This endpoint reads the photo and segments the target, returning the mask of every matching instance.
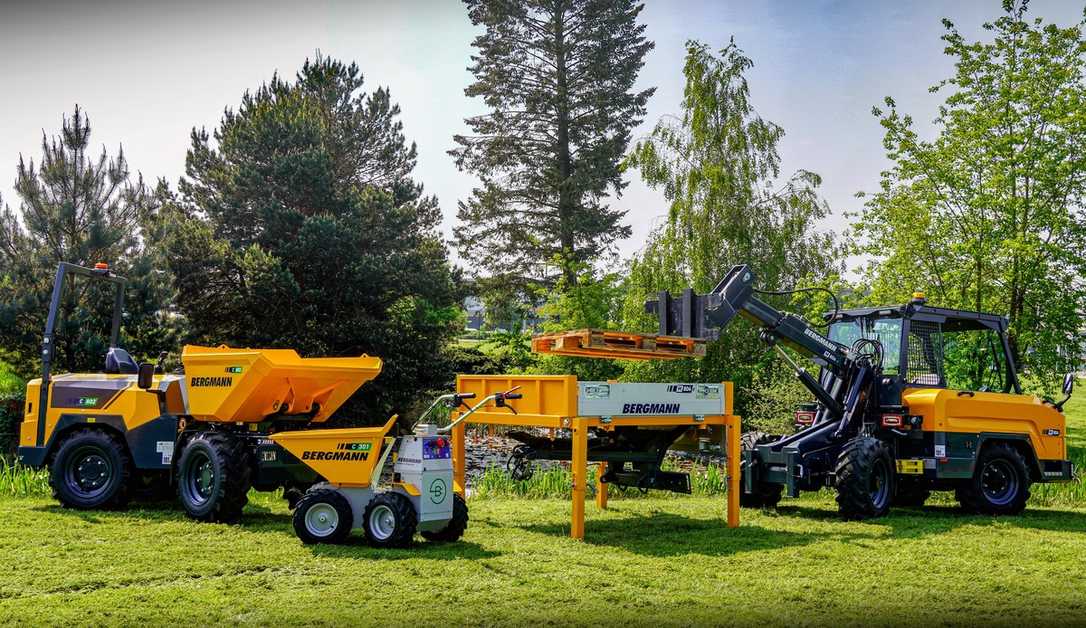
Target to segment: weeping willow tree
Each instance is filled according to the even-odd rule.
[[[749,264],[759,279],[757,287],[778,290],[802,286],[832,284],[840,270],[840,253],[832,233],[815,231],[816,223],[829,215],[829,207],[817,192],[822,180],[816,173],[804,169],[782,177],[778,145],[784,136],[784,128],[756,114],[746,76],[754,63],[732,42],[717,53],[701,42],[690,41],[684,66],[685,86],[680,115],[662,118],[647,139],[637,143],[624,166],[638,170],[647,185],[662,192],[668,203],[667,217],[652,233],[642,252],[631,263],[623,312],[625,326],[652,331],[656,323],[643,312],[643,301],[663,289],[676,291],[689,286],[702,293],[711,290],[733,264]],[[752,325],[737,320],[709,347],[707,359],[631,366],[626,376],[711,381],[731,380],[737,383],[742,408],[757,400],[760,391],[772,389],[785,371],[765,349]],[[821,309],[823,304],[798,303],[777,305]]]

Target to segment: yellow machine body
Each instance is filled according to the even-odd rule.
[[[301,358],[296,351],[285,349],[240,349],[223,346],[214,348],[188,345],[183,348],[182,359],[185,369],[188,414],[199,420],[225,422],[258,422],[271,415],[312,415],[310,421],[323,422],[363,384],[373,379],[381,372],[382,362],[380,358],[368,356],[336,358]]]
[[[314,470],[330,483],[337,486],[362,488],[376,483],[377,478],[372,477],[374,469],[380,460],[385,447],[391,444],[392,438],[385,439],[398,417],[393,415],[383,426],[376,427],[289,431],[272,434],[269,438]]]
[[[157,395],[138,388],[136,375],[111,374],[65,374],[53,376],[42,436],[38,440],[39,414],[37,405],[41,384],[40,377],[28,382],[23,422],[20,427],[19,447],[39,447],[48,441],[57,428],[76,423],[109,424],[127,431],[134,431],[149,425],[164,414]],[[181,379],[175,375],[156,375],[152,382],[152,390],[162,390],[166,413],[179,415],[185,412],[180,386],[176,385]]]
[[[905,388],[902,399],[910,415],[923,416],[922,430],[963,435],[1015,435],[1029,440],[1038,460],[1064,460],[1067,456],[1065,439],[1066,429],[1064,415],[1035,396],[1018,394],[977,391],[959,391],[949,388]]]

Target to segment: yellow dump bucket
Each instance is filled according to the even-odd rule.
[[[362,384],[373,379],[380,373],[383,364],[380,358],[364,356],[349,358],[301,358],[295,351],[287,349],[240,349],[221,346],[216,348],[186,345],[182,353],[189,414],[200,420],[226,422],[257,422],[272,414],[304,415],[312,414],[312,421],[323,422],[350,397]]]
[[[353,487],[365,487],[376,481],[372,476],[375,466],[380,459],[385,436],[396,421],[397,416],[392,416],[384,426],[376,427],[333,429],[319,429],[279,432],[269,437],[318,473],[329,482],[337,485]]]

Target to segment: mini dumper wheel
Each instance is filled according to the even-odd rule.
[[[397,493],[387,492],[379,494],[370,501],[365,510],[363,526],[368,544],[380,548],[403,548],[410,545],[417,527],[418,516],[411,502],[405,497]]]
[[[353,526],[353,515],[351,507],[347,499],[337,491],[330,489],[320,489],[307,492],[296,504],[292,520],[294,529],[299,539],[306,544],[324,543],[329,544],[339,544],[346,540]]]
[[[465,500],[461,495],[454,493],[453,498],[453,515],[444,528],[436,531],[424,531],[420,534],[429,541],[438,542],[454,542],[460,539],[465,531],[468,524],[468,511]]]

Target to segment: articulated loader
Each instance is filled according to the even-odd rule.
[[[1061,410],[1073,391],[1074,377],[1068,374],[1063,386],[1064,399],[1058,402],[1023,394],[1007,339],[1008,319],[997,315],[928,306],[922,293],[900,305],[834,311],[827,314],[828,336],[795,314],[780,312],[756,296],[754,273],[745,265],[735,266],[709,295],[697,295],[689,290],[680,298],[664,292],[645,308],[659,317],[660,333],[689,336],[712,335],[739,315],[761,327],[761,338],[780,353],[816,400],[796,411],[797,432],[782,437],[750,432],[743,437],[741,504],[759,507],[776,506],[784,491],[793,497],[825,487],[836,489],[840,514],[846,518],[861,519],[885,515],[892,505],[920,506],[933,490],[952,490],[966,511],[995,515],[1020,513],[1028,502],[1031,483],[1072,481],[1074,466],[1067,458],[1065,418]],[[798,365],[780,345],[790,348],[822,367],[817,379]]]
[[[48,467],[54,496],[65,506],[82,509],[121,507],[137,492],[173,489],[188,515],[202,521],[230,522],[239,519],[251,488],[268,491],[283,488],[295,511],[295,529],[304,542],[341,542],[353,527],[365,527],[368,541],[377,546],[402,546],[409,542],[416,529],[439,540],[458,539],[467,523],[466,507],[452,491],[433,488],[442,482],[452,489],[448,442],[421,425],[419,433],[399,440],[388,437],[396,416],[379,428],[300,429],[324,423],[361,385],[379,375],[383,364],[378,357],[302,358],[293,350],[184,346],[181,357],[184,372],[170,375],[151,364],[138,364],[118,344],[126,282],[101,263],[90,269],[62,262],[57,271],[42,346],[42,377],[29,382],[18,452],[21,462],[35,468]],[[54,333],[65,282],[74,277],[110,282],[115,289],[110,345],[102,373],[52,375]],[[393,450],[401,448],[419,453],[417,464],[406,458],[398,459],[391,489],[378,490],[379,471]],[[422,500],[422,488],[433,489]]]

